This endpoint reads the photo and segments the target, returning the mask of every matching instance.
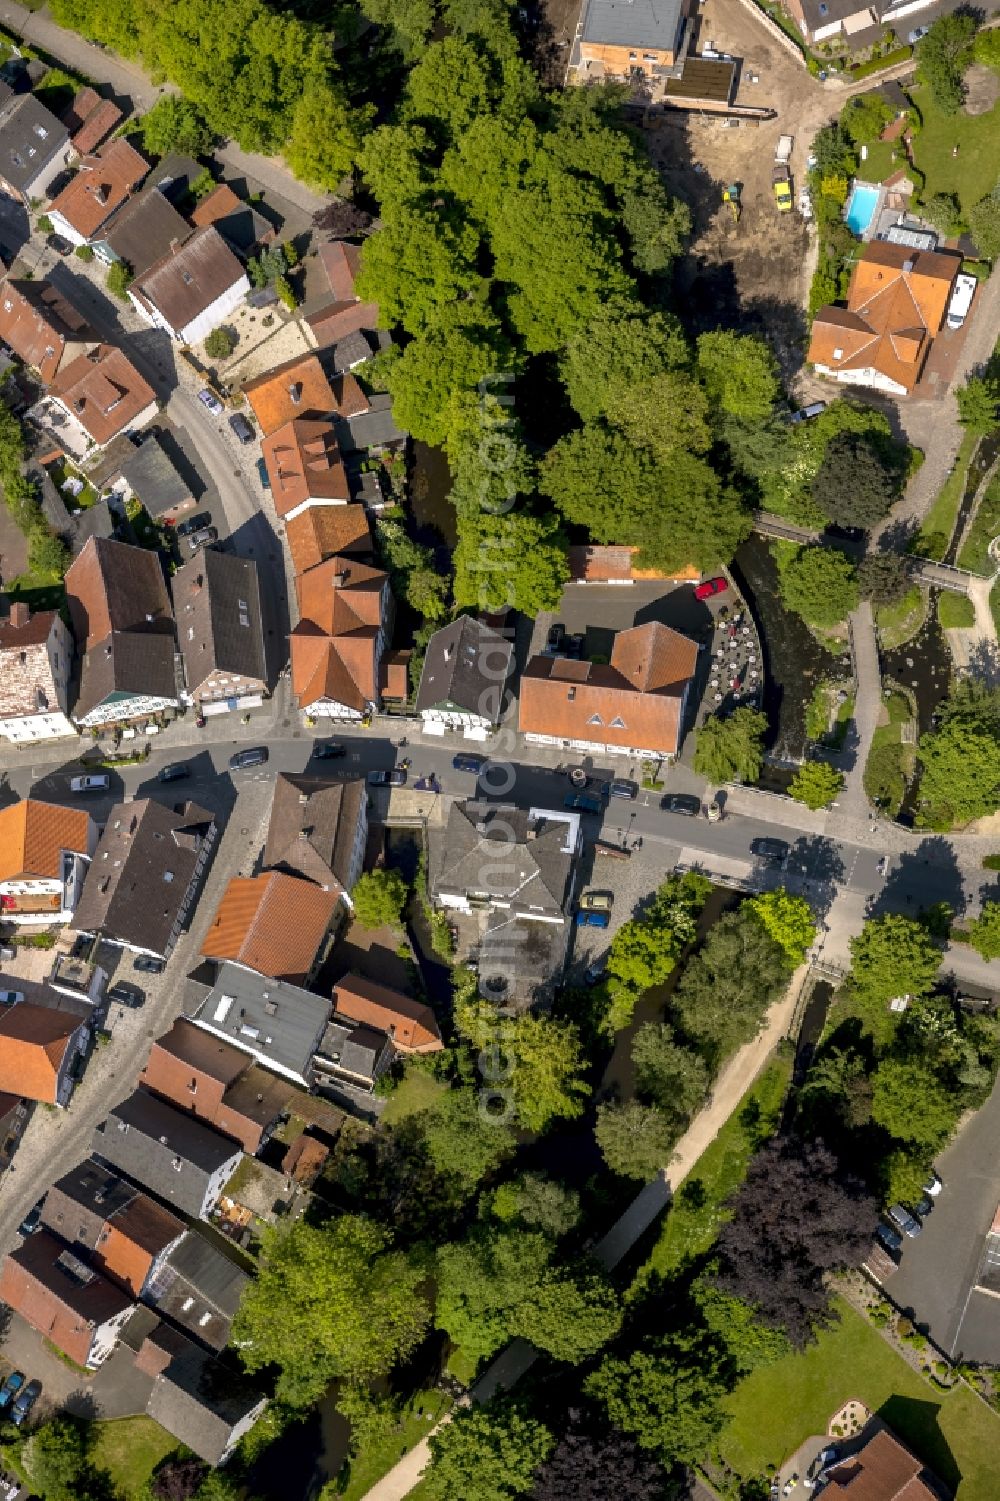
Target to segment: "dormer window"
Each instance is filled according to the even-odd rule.
[[[594,725],[599,726],[603,725],[603,721],[600,715],[594,714],[588,719],[587,723],[590,725]]]
[[[620,716],[616,716],[610,723],[610,727],[612,728],[624,730],[626,727],[624,720]]]

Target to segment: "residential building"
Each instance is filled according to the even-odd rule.
[[[84,156],[76,173],[50,204],[48,214],[54,229],[76,246],[89,244],[111,217],[132,194],[149,172],[149,163],[121,136],[104,146],[93,155]]]
[[[437,1020],[431,1008],[407,995],[352,972],[339,980],[333,988],[334,1020],[366,1025],[389,1034],[397,1052],[407,1054],[437,1052],[443,1047]]]
[[[156,1378],[147,1406],[147,1414],[212,1467],[222,1465],[265,1408],[268,1402],[237,1371],[226,1365],[178,1331],[162,1324],[143,1341],[135,1366]]]
[[[180,699],[175,661],[174,625],[161,562],[157,553],[108,539],[91,538],[66,573],[67,602],[77,646],[83,657],[80,690],[72,718],[86,727],[123,722],[179,705]]]
[[[53,961],[53,966],[46,982],[52,996],[52,1004],[61,1005],[54,997],[59,996],[88,1007],[98,1006],[103,1001],[109,976],[105,969],[87,954],[76,952],[81,945],[76,941],[71,952],[57,951]],[[93,948],[85,944],[84,949]]]
[[[805,40],[811,45],[840,37],[849,38],[856,48],[865,40],[864,34],[881,33],[882,26],[892,26],[895,16],[901,18],[916,13],[933,0],[899,0],[899,4],[893,4],[893,0],[871,0],[865,5],[862,0],[782,0],[783,7],[797,24]]]
[[[519,726],[528,743],[602,754],[638,757],[674,758],[680,747],[689,692],[699,650],[696,643],[660,623],[650,623],[617,633],[608,665],[546,656],[533,657],[524,669],[519,689]]]
[[[231,250],[244,262],[275,240],[277,232],[273,224],[255,209],[253,205],[240,198],[228,184],[222,183],[199,202],[190,215],[191,223],[197,228],[213,225]]]
[[[94,1154],[194,1220],[210,1214],[223,1187],[237,1167],[243,1153],[236,1143],[148,1092],[139,1088],[96,1127],[92,1147]]]
[[[276,511],[280,519],[290,521],[311,507],[345,506],[351,501],[351,491],[332,425],[326,420],[293,419],[263,440],[262,453],[266,464]]]
[[[499,724],[504,708],[505,688],[513,653],[513,643],[471,616],[462,616],[435,633],[428,642],[415,707],[426,732],[443,735],[447,728],[461,728],[468,739],[481,740]]]
[[[828,305],[820,308],[814,319],[807,359],[818,372],[842,383],[863,386],[902,396],[910,394],[920,377],[934,338],[939,333],[962,258],[949,252],[923,251],[881,241],[867,242],[853,269],[846,306]]]
[[[191,1018],[193,1023],[247,1053],[263,1067],[306,1087],[313,1081],[312,1061],[322,1039],[331,1013],[331,1001],[291,984],[254,973],[236,963],[222,963],[214,986]]]
[[[71,158],[86,157],[97,149],[115,129],[123,117],[121,109],[111,100],[101,99],[92,88],[87,87],[79,91],[70,114],[63,116],[63,122],[71,133]]]
[[[334,1016],[327,1026],[313,1062],[316,1084],[327,1089],[345,1088],[349,1092],[372,1093],[378,1080],[392,1064],[395,1054],[392,1039],[383,1031]]]
[[[369,404],[355,377],[348,374],[329,381],[319,358],[314,353],[292,359],[245,384],[242,389],[266,438],[295,419],[322,419],[335,415],[345,419],[367,411]]]
[[[202,943],[202,956],[221,964],[227,961],[262,975],[295,983],[307,982],[320,964],[340,901],[339,891],[277,871],[269,871],[252,878],[232,877]]]
[[[65,167],[70,155],[69,132],[31,92],[7,98],[0,109],[0,190],[27,207],[32,199],[45,197],[46,190]]]
[[[565,923],[574,888],[574,861],[581,846],[580,815],[469,800],[452,804],[444,834],[431,841],[429,881],[431,896],[438,905],[464,912],[499,910],[531,921],[560,925]]]
[[[139,953],[165,958],[171,953],[195,898],[218,833],[213,814],[190,800],[170,806],[148,797],[115,806],[110,814],[92,862],[72,924],[74,930],[100,936],[108,943]]]
[[[831,1497],[843,1498],[847,1501],[937,1501],[941,1493],[927,1469],[891,1432],[883,1428],[870,1437],[865,1445],[825,1470],[826,1485]]]
[[[154,1042],[139,1080],[142,1085],[237,1141],[251,1157],[263,1147],[288,1104],[291,1092],[288,1085],[249,1061],[246,1053],[182,1017],[175,1021],[169,1032]]]
[[[133,1297],[81,1260],[64,1242],[46,1230],[40,1230],[7,1254],[0,1269],[0,1299],[76,1365],[96,1370],[112,1353],[120,1332],[133,1307]]]
[[[0,339],[26,365],[38,373],[42,385],[49,385],[63,366],[84,354],[95,341],[83,314],[77,310],[62,291],[57,291],[47,280],[31,281],[7,277],[0,284]]]
[[[0,1176],[6,1171],[14,1157],[21,1138],[33,1111],[33,1103],[26,1100],[17,1093],[0,1093]]]
[[[373,546],[368,514],[364,504],[310,506],[285,519],[285,538],[295,574],[303,573],[338,555],[358,558],[364,561],[371,561]]]
[[[120,469],[120,475],[132,497],[138,500],[152,519],[159,523],[173,524],[195,510],[196,502],[189,482],[177,469],[156,433],[147,433],[138,448],[133,448]]]
[[[350,893],[361,873],[368,831],[367,789],[363,778],[352,778],[336,781],[302,775],[279,774],[275,777],[271,813],[263,855],[264,866],[305,880],[337,893],[350,908]]]
[[[357,721],[371,713],[380,703],[381,663],[391,629],[393,602],[387,574],[352,558],[336,556],[296,579],[300,618],[290,637],[292,688],[301,709],[308,715]]]
[[[96,257],[108,266],[117,261],[125,262],[135,277],[141,277],[157,262],[184,243],[192,234],[191,227],[161,189],[147,179],[147,184],[116,211],[93,239],[92,244]]]
[[[16,1093],[23,1098],[63,1108],[69,1103],[85,1053],[91,1039],[91,1029],[87,1021],[74,1014],[24,1000],[0,1008],[0,1093]],[[4,988],[13,989],[18,982],[6,979]]]
[[[319,246],[316,255],[316,275],[319,286],[318,305],[307,310],[307,320],[320,348],[328,348],[364,329],[377,329],[379,322],[378,303],[362,301],[355,292],[355,282],[360,266],[360,247],[341,240],[333,240]]]
[[[97,825],[86,811],[29,798],[0,809],[0,913],[6,922],[35,925],[69,922],[78,903],[85,878],[98,843]]]
[[[268,692],[266,655],[258,572],[256,561],[205,547],[177,570],[172,582],[178,640],[186,676],[186,700],[208,716],[260,706]]]
[[[407,435],[396,423],[393,414],[391,397],[386,393],[378,393],[372,397],[367,409],[354,413],[335,414],[334,426],[341,452],[346,455],[372,450],[376,452],[402,447]],[[346,375],[342,380],[346,381],[354,378]]]
[[[106,541],[112,539],[116,523],[106,497],[99,497],[91,506],[78,507],[70,491],[57,490],[51,474],[44,466],[37,464],[28,468],[28,474],[34,485],[42,514],[47,524],[69,550],[72,557],[78,556],[92,536]],[[94,482],[88,463],[88,478]]]
[[[142,1296],[185,1234],[186,1224],[111,1168],[91,1157],[58,1179],[47,1191],[42,1210],[42,1224],[55,1235],[70,1244],[86,1263],[137,1298]]]
[[[158,1312],[216,1351],[227,1346],[232,1322],[249,1279],[232,1261],[195,1230],[188,1230],[169,1248],[146,1290],[146,1298]]]
[[[246,1157],[224,1189],[217,1207],[216,1224],[226,1235],[244,1245],[265,1226],[270,1226],[293,1211],[297,1219],[308,1205],[310,1195],[302,1192],[291,1177],[261,1161]]]
[[[94,449],[101,450],[119,434],[139,431],[157,415],[156,393],[117,346],[99,344],[60,367],[45,396],[27,414],[50,431],[61,447],[77,462],[84,461]]]
[[[373,350],[368,338],[364,333],[354,332],[346,335],[331,346],[327,357],[330,368],[337,375],[341,375],[357,368],[372,358]]]
[[[173,248],[132,282],[128,289],[129,299],[140,315],[154,327],[165,330],[174,341],[184,344],[196,344],[219,326],[241,305],[249,289],[249,281],[241,264],[214,227],[198,229],[181,245]]]
[[[651,80],[682,63],[686,45],[687,7],[683,0],[650,0],[640,5],[616,4],[614,0],[585,0],[570,58],[571,73],[577,83],[603,80],[630,80],[637,76]]]
[[[156,188],[171,204],[179,209],[184,209],[193,198],[192,187],[205,171],[203,164],[193,157],[179,153],[167,153],[151,171],[147,185]]]
[[[75,736],[77,732],[68,715],[69,682],[73,656],[73,641],[57,610],[32,614],[26,602],[13,601],[6,619],[0,623],[0,734],[15,744],[26,744],[68,736]]]

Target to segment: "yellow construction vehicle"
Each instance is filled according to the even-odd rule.
[[[723,200],[730,208],[735,223],[739,221],[741,211],[740,192],[740,185],[736,183],[723,187]]]

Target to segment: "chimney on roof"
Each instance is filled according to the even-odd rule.
[[[449,644],[444,650],[443,657],[445,662],[449,662],[453,654],[453,646]]]
[[[343,568],[335,571],[332,577],[332,586],[335,590],[344,586],[349,576],[349,570]]]
[[[108,185],[102,183],[95,189],[95,196],[100,204],[105,204],[109,201],[110,195],[110,190]]]
[[[10,605],[9,624],[15,628],[22,628],[28,625],[30,618],[30,606],[24,601],[15,601]]]
[[[902,269],[904,273],[909,274],[913,272],[915,264],[913,259],[906,259],[903,264]]]
[[[291,382],[288,389],[290,398],[293,404],[297,405],[301,403],[303,388],[301,382]]]

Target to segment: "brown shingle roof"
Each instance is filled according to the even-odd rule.
[[[306,979],[332,922],[339,900],[336,892],[276,871],[250,878],[233,878],[229,883],[203,942],[202,956],[219,961],[231,960],[263,975],[296,983]]]
[[[652,623],[619,633],[616,637],[609,666],[539,656],[529,661],[522,677],[519,704],[519,729],[527,733],[676,754],[682,730],[681,709],[684,690],[694,672],[697,656],[697,644],[660,624]]]
[[[328,421],[295,418],[267,436],[262,443],[262,452],[267,468],[277,515],[282,518],[309,498],[346,503],[350,500],[350,489],[333,427]]]
[[[49,213],[59,213],[84,239],[90,239],[147,175],[150,164],[123,138],[119,138],[102,147],[95,155],[85,157],[78,172],[50,204]]]
[[[874,1435],[862,1449],[844,1460],[829,1471],[831,1490],[848,1501],[933,1501],[936,1495],[920,1477],[923,1466],[891,1433],[883,1429]]]
[[[90,1353],[95,1327],[124,1312],[131,1304],[132,1298],[95,1271],[86,1281],[65,1260],[68,1249],[61,1240],[41,1229],[7,1256],[0,1271],[0,1298],[16,1311],[35,1329],[78,1364],[85,1364]]]
[[[349,302],[356,298],[354,283],[360,266],[360,247],[341,240],[333,240],[325,243],[319,247],[318,255],[333,297],[339,302]]]
[[[330,782],[321,778],[280,774],[275,779],[271,814],[263,856],[265,867],[277,868],[335,890],[348,888],[352,877],[352,856],[367,798],[365,783],[361,778]]]
[[[75,150],[82,156],[94,151],[107,137],[123,117],[121,109],[111,100],[100,100],[86,116],[81,126],[71,138],[71,143]]]
[[[80,355],[60,371],[50,385],[49,394],[60,401],[95,443],[102,446],[118,433],[122,432],[155,402],[155,392],[119,348],[109,345],[99,345],[88,353]]]
[[[286,540],[296,574],[307,572],[333,556],[355,554],[366,557],[372,553],[372,540],[368,513],[362,504],[349,504],[342,506],[311,506],[286,522]]]
[[[65,353],[67,343],[86,342],[91,335],[85,318],[65,297],[46,281],[32,282],[7,278],[0,288],[0,338],[25,363],[38,371],[44,385],[50,384],[55,377]]]
[[[409,996],[378,984],[357,973],[350,973],[337,982],[333,990],[333,1000],[336,1013],[353,1021],[365,1024],[391,1034],[396,1047],[404,1051],[424,1052],[437,1051],[443,1046],[437,1022],[432,1010]]]
[[[25,799],[0,810],[0,881],[29,877],[55,879],[61,878],[61,854],[63,850],[88,854],[91,820],[87,812],[31,799]]]
[[[82,1024],[78,1017],[25,1001],[4,1007],[0,1017],[0,1091],[16,1092],[25,1098],[55,1104],[59,1071],[72,1040]]]
[[[330,383],[319,360],[314,354],[290,360],[245,385],[243,389],[266,438],[294,418],[339,416],[348,417],[367,411],[369,404],[354,376],[349,373]]]
[[[200,201],[190,216],[192,223],[197,227],[204,227],[215,223],[242,207],[242,201],[228,184],[222,183]]]
[[[78,645],[88,648],[105,640],[112,631],[173,635],[173,622],[160,557],[150,550],[102,538],[90,538],[66,574],[67,603]]]
[[[214,227],[207,226],[196,230],[184,244],[163,256],[131,284],[130,290],[140,301],[157,310],[171,328],[179,334],[207,308],[245,276],[244,268]]]

